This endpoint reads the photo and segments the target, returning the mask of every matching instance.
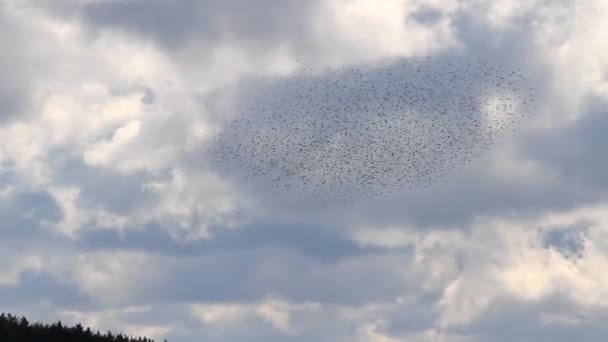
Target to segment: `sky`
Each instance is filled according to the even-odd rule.
[[[599,341],[608,339],[608,191],[606,147],[608,135],[608,28],[603,23],[608,13],[606,0],[265,0],[47,0],[1,0],[0,9],[0,157],[0,310],[47,322],[59,321],[178,342],[285,341],[371,342],[420,341],[474,342],[531,341]],[[537,107],[515,132],[507,133],[491,151],[432,185],[379,199],[322,208],[242,187],[209,168],[202,156],[208,132],[229,117],[239,85],[252,79],[277,77],[307,65],[316,70],[372,63],[389,58],[429,57],[486,58],[519,69],[538,90]]]

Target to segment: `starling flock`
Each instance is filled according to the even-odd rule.
[[[260,80],[251,83],[247,95],[240,97],[238,116],[227,122],[211,139],[207,147],[211,158],[222,174],[230,174],[263,188],[281,190],[322,199],[351,200],[386,195],[420,187],[425,187],[489,150],[505,130],[516,125],[534,105],[535,90],[518,70],[510,70],[483,60],[425,59],[407,59],[335,69],[313,74],[309,69],[279,78]]]

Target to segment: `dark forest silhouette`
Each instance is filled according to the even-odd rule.
[[[80,324],[70,327],[62,324],[61,321],[51,324],[45,324],[38,322],[32,324],[24,317],[19,317],[9,314],[2,313],[0,316],[0,341],[5,342],[107,342],[154,342],[154,340],[144,337],[134,337],[121,334],[114,334],[109,331],[103,334],[98,331],[93,332],[89,327],[85,328]]]

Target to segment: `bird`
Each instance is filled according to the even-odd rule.
[[[519,69],[511,70],[505,66],[481,59],[474,62],[464,59],[436,59],[428,58],[409,58],[337,68],[313,74],[307,64],[304,72],[283,75],[277,78],[268,77],[251,83],[238,99],[240,111],[224,124],[206,143],[206,154],[221,174],[256,185],[259,189],[288,192],[320,200],[350,201],[386,196],[418,188],[427,188],[437,181],[477,159],[492,148],[508,128],[514,128],[534,109],[536,90]]]

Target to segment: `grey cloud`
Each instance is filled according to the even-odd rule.
[[[296,302],[307,301],[353,305],[394,300],[400,294],[418,285],[405,279],[395,271],[411,258],[411,254],[386,253],[361,257],[352,257],[347,260],[336,262],[320,262],[285,249],[268,247],[254,250],[233,252],[219,252],[202,257],[183,259],[159,269],[163,276],[157,283],[142,287],[134,296],[134,302],[162,301],[173,302],[249,302],[262,299],[269,295],[276,295]]]
[[[44,238],[52,239],[52,233],[48,230],[41,227],[42,222],[51,223],[58,222],[63,216],[62,211],[53,198],[47,192],[30,192],[21,190],[0,200],[0,236],[14,242],[19,241],[27,241],[33,238],[41,239]]]
[[[54,151],[56,158],[52,158],[50,164],[56,172],[54,177],[57,184],[67,186],[76,187],[80,190],[78,200],[80,205],[85,208],[98,208],[121,214],[132,212],[158,202],[158,195],[144,189],[143,185],[150,181],[166,179],[167,174],[154,175],[145,171],[138,171],[133,173],[125,174],[109,169],[88,165],[79,157],[67,155],[62,155],[61,151]]]
[[[251,223],[235,229],[227,229],[223,227],[210,227],[213,237],[207,240],[189,241],[176,241],[168,232],[172,228],[162,226],[157,223],[151,223],[139,229],[128,230],[120,234],[112,230],[94,230],[83,232],[76,246],[85,250],[101,249],[140,250],[153,254],[181,257],[194,257],[214,254],[220,252],[239,252],[264,248],[281,248],[293,251],[322,262],[335,262],[355,256],[366,255],[381,252],[378,248],[362,247],[346,237],[343,237],[324,226],[309,226],[269,221]]]
[[[606,134],[608,127],[608,104],[603,98],[591,97],[584,100],[578,119],[567,126],[549,131],[538,137],[531,137],[525,141],[533,158],[544,163],[560,173],[565,184],[570,183],[576,184],[590,191],[595,188],[604,190],[608,185],[608,159],[604,158],[606,145],[608,141]]]
[[[255,2],[236,0],[187,0],[176,3],[159,0],[146,1],[142,0],[133,1],[109,1],[89,2],[85,4],[69,1],[55,1],[53,6],[47,6],[57,15],[64,13],[75,13],[93,29],[114,29],[125,30],[154,41],[171,50],[189,43],[195,42],[211,46],[224,39],[236,39],[242,44],[254,44],[260,47],[301,44],[310,38],[309,30],[318,0],[308,1],[286,0],[264,0]]]
[[[316,341],[322,342],[329,341],[335,342],[338,340],[330,340],[325,336],[320,336],[316,334],[310,334],[313,336],[308,336],[305,334],[297,334],[293,335],[275,330],[269,323],[256,318],[255,320],[243,321],[237,326],[219,327],[212,325],[203,325],[199,327],[188,330],[177,331],[167,334],[167,339],[173,341],[196,342],[202,341],[217,342],[238,342],[242,341],[263,342],[306,342],[311,341],[311,337]]]
[[[0,120],[4,121],[19,115],[25,106],[27,102],[24,89],[16,89],[12,87],[8,84],[9,82],[4,83],[0,83]],[[0,73],[5,75],[8,73],[4,73],[2,69],[0,69]],[[1,60],[0,64],[2,64]]]
[[[145,104],[147,104],[149,105],[154,103],[157,97],[157,94],[151,89],[147,87],[144,87],[144,96],[143,96],[141,101]]]
[[[411,14],[411,19],[420,23],[423,24],[433,25],[439,20],[440,20],[443,14],[442,12],[436,9],[430,8],[426,8],[422,7]]]
[[[566,258],[581,258],[584,254],[585,249],[584,240],[586,231],[585,226],[579,227],[576,226],[572,227],[561,228],[547,232],[543,237],[543,246],[546,248],[552,248],[558,251]]]
[[[32,78],[35,76],[31,74],[32,65],[24,62],[28,61],[27,54],[27,50],[23,43],[27,38],[25,30],[7,11],[4,4],[0,4],[0,40],[9,48],[4,52],[0,54],[0,75],[2,75],[0,82],[0,125],[11,121],[23,114],[29,102],[30,92],[32,89]]]
[[[54,305],[67,309],[74,309],[76,310],[89,309],[95,306],[94,302],[87,296],[81,293],[75,286],[60,282],[56,277],[45,272],[36,272],[26,271],[20,275],[19,283],[15,286],[11,285],[4,285],[0,286],[0,301],[3,306],[20,306],[37,303],[41,301],[47,301]]]
[[[540,183],[535,179],[522,179],[506,177],[500,179],[483,168],[489,168],[488,164],[481,162],[463,170],[459,174],[436,184],[432,189],[421,191],[413,191],[390,200],[372,203],[367,212],[360,212],[359,218],[380,224],[391,224],[408,223],[423,229],[429,226],[443,226],[447,228],[467,227],[472,220],[479,216],[508,216],[516,213],[520,217],[529,217],[548,212],[572,209],[582,205],[594,203],[606,197],[603,189],[582,188],[574,184],[561,181]]]

